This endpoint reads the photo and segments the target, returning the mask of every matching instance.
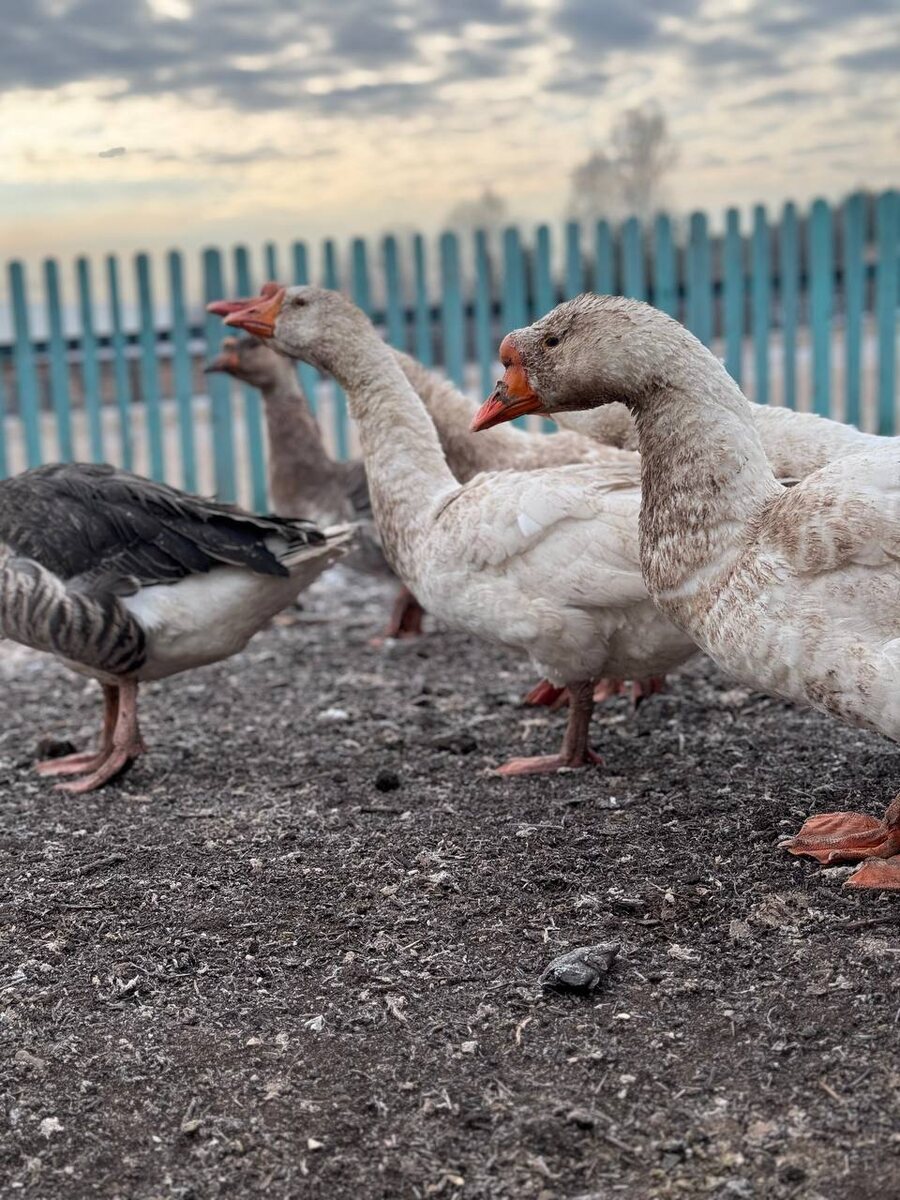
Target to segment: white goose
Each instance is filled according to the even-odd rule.
[[[384,344],[366,316],[339,294],[312,287],[283,288],[228,316],[226,322],[268,340],[280,353],[302,359],[334,375],[348,395],[351,412],[358,423],[373,507],[387,558],[401,579],[446,623],[486,639],[527,652],[547,677],[570,688],[572,699],[565,738],[559,755],[513,760],[500,769],[503,774],[523,774],[586,766],[598,760],[587,744],[595,680],[601,676],[641,678],[666,672],[693,654],[695,646],[656,611],[641,583],[637,541],[639,495],[630,458],[618,467],[575,466],[482,474],[461,486],[446,464],[435,428],[389,347]]]
[[[900,450],[894,442],[825,466],[788,491],[775,480],[747,400],[717,359],[679,323],[645,304],[613,297],[584,296],[560,306],[531,327],[508,334],[500,348],[507,375],[481,409],[475,425],[488,426],[524,412],[568,411],[618,401],[635,412],[642,462],[641,550],[644,578],[659,608],[725,669],[755,687],[811,706],[845,721],[900,741]],[[786,848],[827,862],[868,860],[852,878],[853,885],[900,888],[900,796],[881,820],[842,813],[812,818]]]
[[[322,533],[309,521],[254,516],[236,508],[189,495],[107,465],[59,464],[37,468],[0,482],[0,636],[57,656],[74,670],[102,682],[104,697],[104,721],[99,750],[37,764],[40,774],[83,777],[60,785],[70,792],[88,792],[111,780],[145,749],[137,721],[138,684],[225,659],[241,650],[255,633],[352,546],[353,532],[345,528]]]
[[[391,574],[381,552],[372,513],[364,464],[357,460],[347,463],[331,460],[291,361],[255,337],[224,338],[218,355],[207,365],[206,372],[223,371],[259,389],[264,407],[268,444],[269,492],[275,512],[282,516],[306,515],[324,525],[351,519],[363,525],[360,547],[344,564],[375,575]],[[469,429],[477,406],[448,380],[403,352],[394,351],[398,364],[434,422],[450,472],[462,484],[484,471],[503,469],[529,470],[581,462],[632,470],[635,486],[640,481],[638,455],[607,446],[572,432],[561,432],[552,437],[507,425],[475,438]],[[420,632],[423,610],[407,587],[403,587],[395,602],[385,637],[409,637]],[[567,701],[566,691],[541,680],[524,698],[525,704],[558,707]],[[222,316],[252,304],[256,298],[210,302],[206,310]],[[662,688],[662,679],[632,681],[633,704]],[[594,696],[600,701],[623,690],[624,680],[602,680]],[[263,297],[277,293],[278,283],[266,283],[260,291]],[[624,410],[628,425],[634,430],[630,415]]]

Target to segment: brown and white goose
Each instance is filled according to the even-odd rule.
[[[145,749],[137,721],[138,684],[225,659],[241,650],[255,633],[352,546],[353,532],[345,528],[323,533],[309,520],[257,517],[228,505],[195,497],[107,465],[59,464],[37,468],[0,482],[0,636],[55,655],[75,671],[96,678],[104,687],[104,722],[98,751],[39,763],[36,769],[47,776],[82,776],[60,786],[72,792],[88,792],[111,780]]]
[[[228,316],[227,323],[267,339],[278,351],[332,373],[347,393],[351,412],[358,424],[374,511],[386,556],[402,580],[448,625],[527,653],[553,682],[568,685],[572,696],[566,734],[559,754],[509,761],[500,772],[513,775],[587,766],[598,760],[587,743],[595,680],[603,676],[641,678],[664,673],[692,655],[695,646],[656,611],[641,582],[637,541],[639,494],[630,456],[617,465],[581,465],[481,474],[461,486],[447,465],[435,427],[393,353],[364,314],[341,295],[314,287],[283,288]]]
[[[507,374],[476,417],[476,427],[487,427],[526,412],[554,413],[622,401],[635,413],[642,462],[641,555],[644,579],[659,608],[728,672],[762,690],[806,704],[854,726],[869,728],[900,742],[900,448],[892,441],[817,469],[790,490],[780,486],[772,472],[751,407],[719,361],[679,323],[644,303],[605,296],[584,296],[560,306],[531,327],[508,334],[500,348]],[[863,861],[849,882],[861,887],[900,888],[900,796],[881,819],[842,813],[813,817],[785,848],[826,862]]]

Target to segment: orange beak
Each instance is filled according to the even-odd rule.
[[[541,400],[532,389],[520,353],[511,336],[507,334],[500,346],[500,357],[505,369],[504,377],[497,385],[493,393],[482,405],[473,419],[470,430],[476,432],[512,420],[517,417],[542,410]]]
[[[224,299],[211,302],[206,305],[206,311],[215,315],[225,317],[256,302],[256,298],[251,298],[246,298],[228,300]]]
[[[272,337],[275,331],[275,323],[282,308],[286,289],[278,286],[273,290],[266,284],[263,299],[251,303],[244,307],[230,312],[225,318],[226,325],[244,329],[248,332],[264,339]]]
[[[204,368],[204,373],[213,373],[222,372],[229,373],[239,370],[240,364],[237,349],[237,338],[225,338],[221,344],[220,353],[211,360]]]

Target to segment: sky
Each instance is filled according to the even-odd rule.
[[[491,187],[524,224],[564,216],[570,171],[591,152],[604,146],[617,115],[629,107],[656,104],[665,112],[679,156],[666,190],[675,211],[840,196],[861,185],[875,189],[900,184],[900,4],[895,0],[370,0],[0,0],[0,259],[289,239],[440,228],[453,206]]]

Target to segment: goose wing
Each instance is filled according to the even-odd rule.
[[[322,544],[324,536],[312,522],[254,515],[226,504],[193,496],[107,465],[83,464],[58,464],[29,471],[0,484],[0,539],[17,558],[30,559],[61,580],[88,591],[124,594],[139,586],[172,583],[191,574],[204,573],[219,565],[241,566],[264,575],[288,575],[288,569],[279,559],[298,546]]]

